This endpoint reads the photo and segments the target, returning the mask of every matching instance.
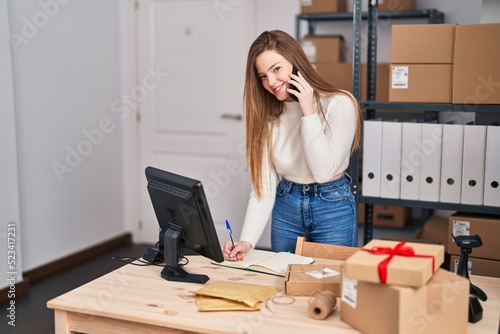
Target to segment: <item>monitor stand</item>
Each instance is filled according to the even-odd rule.
[[[206,283],[209,279],[208,275],[196,274],[191,274],[185,271],[179,263],[179,254],[181,254],[182,249],[183,233],[182,228],[176,225],[171,223],[168,229],[165,231],[163,239],[163,251],[165,267],[161,273],[161,277],[169,281],[174,281],[190,283],[197,283],[202,284]]]

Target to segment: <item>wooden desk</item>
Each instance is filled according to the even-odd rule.
[[[209,333],[313,333],[317,332],[360,333],[340,320],[339,309],[324,320],[314,320],[308,316],[308,297],[296,297],[293,304],[281,305],[270,302],[261,305],[261,311],[201,312],[197,311],[194,296],[190,291],[199,289],[204,285],[166,281],[160,277],[161,266],[139,266],[127,265],[49,301],[46,305],[55,311],[55,330],[56,334],[67,333],[163,333],[186,333],[190,332]],[[185,267],[188,272],[207,274],[211,280],[229,280],[280,287],[284,294],[284,278],[212,265],[208,259],[200,256],[189,256],[190,263]],[[471,280],[488,294],[488,302],[481,302],[484,312],[482,320],[476,324],[469,324],[469,333],[497,333],[499,324],[500,308],[500,279],[474,276]]]

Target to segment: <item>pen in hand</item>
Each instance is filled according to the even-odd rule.
[[[227,228],[229,232],[230,238],[232,244],[233,250],[235,247],[232,235],[232,230],[230,225],[227,219],[226,221],[226,228]]]

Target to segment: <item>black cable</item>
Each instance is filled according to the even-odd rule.
[[[148,266],[152,265],[165,267],[164,266],[164,264],[153,263],[146,261],[144,261],[138,258],[126,257],[112,257],[112,259],[123,263],[130,264],[138,266]],[[133,263],[136,261],[140,262],[142,263]]]

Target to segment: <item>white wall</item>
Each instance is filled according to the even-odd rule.
[[[500,1],[496,0],[483,0],[482,3],[481,19],[481,23],[500,23]]]
[[[28,270],[68,255],[125,232],[123,189],[123,156],[122,124],[117,115],[112,113],[110,106],[121,95],[119,9],[118,0],[39,0],[19,1],[9,0],[9,13],[13,51],[13,65],[19,163],[20,195],[23,247],[23,269]]]

